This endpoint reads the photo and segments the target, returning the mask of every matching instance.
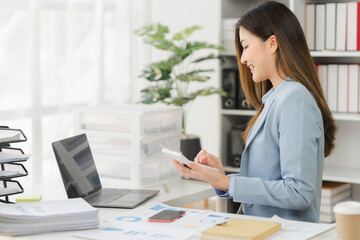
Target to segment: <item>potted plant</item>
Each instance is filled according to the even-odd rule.
[[[141,98],[140,102],[145,104],[162,103],[170,105],[180,106],[183,110],[182,123],[182,128],[183,132],[181,144],[181,152],[190,159],[194,159],[193,155],[197,153],[201,148],[199,138],[192,135],[186,134],[185,111],[184,106],[195,99],[199,96],[206,96],[214,94],[225,96],[226,92],[219,88],[211,87],[207,87],[191,92],[189,90],[189,84],[193,82],[206,82],[211,78],[205,74],[215,71],[212,69],[202,69],[198,68],[197,64],[205,61],[214,60],[223,60],[219,55],[212,53],[208,53],[204,56],[200,56],[194,57],[194,53],[204,49],[224,50],[223,47],[210,44],[206,42],[192,41],[187,41],[188,37],[196,31],[202,28],[198,26],[191,26],[175,34],[170,38],[166,38],[169,34],[169,28],[158,23],[145,26],[135,31],[136,35],[143,37],[144,42],[168,53],[168,57],[164,60],[152,63],[145,68],[140,76],[150,82],[149,86],[141,90]]]

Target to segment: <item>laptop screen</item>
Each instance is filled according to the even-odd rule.
[[[52,143],[52,145],[56,158],[63,181],[69,198],[85,197],[97,191],[102,188],[100,180],[90,148],[87,138],[85,134],[81,134],[70,138],[65,139]]]

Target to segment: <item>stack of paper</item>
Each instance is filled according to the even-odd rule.
[[[20,140],[21,136],[21,135],[19,131],[11,130],[1,130],[0,128],[0,143],[5,143]]]
[[[335,205],[339,202],[345,201],[350,199],[351,193],[351,184],[349,183],[344,183],[327,181],[323,181],[321,198],[320,213],[319,219],[321,223],[322,222],[331,223],[335,221],[335,215],[333,211]]]
[[[21,161],[25,161],[29,159],[30,155],[28,154],[22,154],[10,153],[0,152],[0,163],[16,162]]]
[[[6,179],[17,176],[19,175],[19,171],[13,171],[1,170],[0,173],[0,180]]]
[[[20,188],[12,187],[0,187],[0,196],[2,196],[18,193],[20,193],[24,191]]]
[[[77,198],[75,199],[59,200],[55,201],[37,202],[14,204],[3,204],[0,208],[0,235],[23,235],[49,232],[96,228],[99,226],[98,210],[91,206],[81,198]]]

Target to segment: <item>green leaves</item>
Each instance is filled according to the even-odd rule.
[[[209,87],[202,89],[195,91],[197,92],[189,93],[191,94],[187,97],[181,97],[183,98],[178,97],[174,98],[173,99],[170,104],[177,106],[182,106],[200,96],[207,96],[215,94],[218,94],[222,96],[226,96],[227,94],[226,92],[221,89],[220,89],[213,87]]]
[[[186,48],[192,51],[194,51],[202,49],[209,49],[224,50],[224,47],[220,46],[218,46],[204,42],[188,42]]]
[[[155,82],[153,81],[169,80],[171,76],[172,70],[172,68],[183,61],[183,56],[181,56],[174,54],[169,59],[155,63],[152,64],[146,67],[148,68],[144,70],[140,76],[145,78],[150,81]]]
[[[184,40],[188,38],[193,32],[201,29],[202,27],[196,25],[191,27],[186,28],[183,30],[177,33],[173,36],[172,40],[177,41]]]
[[[143,41],[146,43],[151,45],[159,49],[164,50],[174,50],[175,46],[172,41],[168,40],[165,39],[165,34],[169,33],[169,30],[167,26],[164,26],[158,23],[142,27],[134,32],[137,35],[144,37]]]
[[[212,69],[208,69],[206,70],[198,70],[182,74],[177,75],[176,78],[183,82],[189,82],[193,81],[204,82],[210,79],[211,78],[207,76],[203,76],[198,73],[205,72],[214,72],[214,70]]]
[[[190,94],[193,99],[194,99],[199,96],[206,96],[214,94],[218,94],[222,96],[226,96],[227,94],[226,92],[221,89],[220,89],[213,87],[206,87],[208,88],[201,89],[195,92]]]
[[[168,80],[170,77],[171,71],[172,71],[171,67],[167,67],[165,63],[159,62],[161,63],[155,63],[148,66],[146,70],[145,68],[140,76],[141,77],[148,79],[147,80],[152,82],[164,80]]]
[[[170,92],[171,88],[163,88],[156,86],[151,86],[141,90],[142,95],[141,96],[141,102],[145,104],[151,104],[159,102],[167,102],[165,101],[167,98],[171,98],[171,96]]]
[[[217,59],[221,61],[223,64],[224,60],[223,57],[215,55],[216,54],[212,53],[207,56],[198,58],[192,61],[193,63],[197,63],[208,60]]]
[[[174,105],[175,106],[180,106],[180,107],[193,100],[193,98],[187,97],[175,97],[177,98],[173,98],[170,104]]]
[[[200,69],[196,68],[196,64],[209,60],[221,60],[223,59],[214,53],[211,53],[193,60],[189,60],[184,63],[184,60],[190,57],[195,52],[203,49],[224,50],[223,47],[200,41],[188,41],[187,39],[196,31],[202,28],[196,25],[186,28],[169,38],[169,28],[159,23],[155,23],[141,28],[135,31],[135,34],[142,37],[144,42],[153,46],[158,49],[170,52],[171,56],[164,60],[150,64],[142,72],[140,77],[144,78],[151,82],[151,86],[144,88],[141,92],[141,103],[150,104],[160,102],[177,106],[182,106],[200,96],[205,96],[214,94],[218,94],[224,96],[225,92],[221,89],[212,87],[203,88],[192,93],[187,93],[187,85],[192,82],[207,82],[211,77],[203,74],[215,71],[212,69]],[[175,68],[176,73],[173,72]]]
[[[162,25],[159,23],[155,24],[148,25],[136,30],[135,33],[136,35],[143,36],[152,36],[155,38],[163,38],[164,40],[164,34],[170,33],[169,32],[169,30],[167,26]]]

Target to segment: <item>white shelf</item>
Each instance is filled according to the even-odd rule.
[[[351,121],[360,121],[360,114],[358,113],[331,113],[333,114],[333,118],[336,120]]]
[[[331,181],[344,182],[359,184],[360,184],[360,169],[353,168],[337,167],[328,167],[324,166],[323,180]]]
[[[323,57],[325,58],[332,57],[349,58],[360,57],[360,51],[310,51],[311,56],[316,58]],[[222,51],[221,54],[223,56],[236,56],[236,51],[232,51],[228,50],[229,51]]]
[[[337,167],[325,167],[324,170],[323,176],[323,180],[330,181],[335,181],[340,182],[360,184],[360,169],[341,168]],[[238,173],[240,172],[240,168],[238,167],[224,166],[224,170],[227,172],[232,173]]]
[[[224,166],[224,168],[225,172],[234,173],[239,173],[240,171],[240,167],[234,167],[228,166]]]
[[[255,110],[248,110],[230,109],[222,109],[221,111],[222,115],[242,116],[254,116],[256,112]],[[333,117],[335,120],[352,121],[360,121],[360,114],[358,113],[341,113],[333,112]]]
[[[360,57],[360,51],[310,51],[311,56],[314,57]]]
[[[221,111],[222,115],[228,115],[245,116],[254,116],[256,112],[255,110],[247,110],[231,109],[222,109]]]
[[[337,167],[325,167],[324,170],[323,176],[323,180],[332,181],[343,182],[347,182],[351,183],[360,184],[360,169],[341,168]],[[238,173],[240,172],[240,168],[238,167],[224,166],[224,170],[227,172],[234,173]]]
[[[314,57],[318,58],[322,57],[325,58],[332,57],[349,58],[360,57],[360,51],[310,51],[311,56]],[[236,56],[236,52],[234,51],[222,51],[221,54],[223,56]]]
[[[360,184],[360,169],[341,168],[337,167],[325,167],[324,170],[323,176],[323,180],[329,181],[346,182],[358,184]],[[227,172],[232,173],[238,173],[240,172],[240,168],[238,167],[224,166],[224,170]]]
[[[324,170],[323,176],[323,180],[332,181],[343,182],[347,182],[351,183],[360,184],[360,169],[347,168],[331,167],[325,167]],[[224,170],[227,172],[232,173],[238,173],[240,172],[240,168],[238,167],[224,166]]]

